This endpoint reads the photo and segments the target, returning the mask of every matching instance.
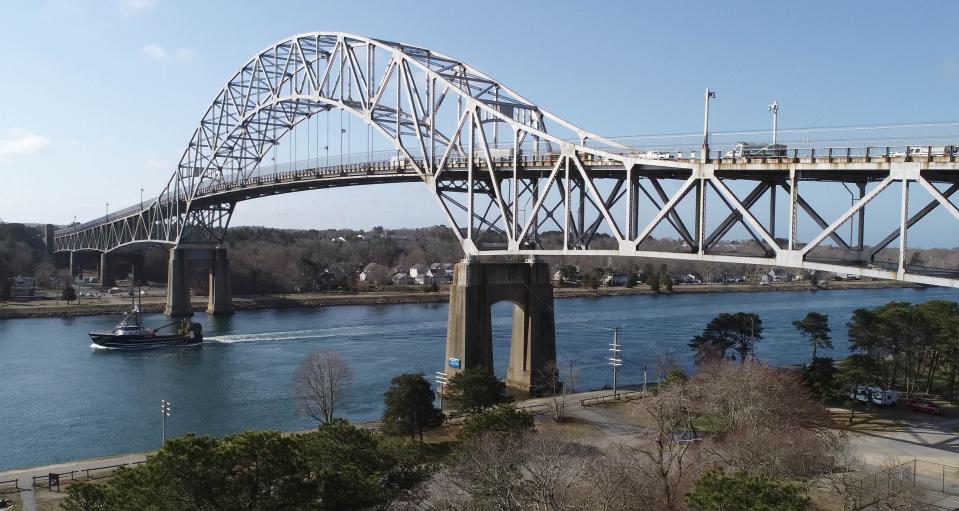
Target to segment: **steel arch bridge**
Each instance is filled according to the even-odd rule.
[[[586,131],[535,105],[503,84],[460,61],[428,49],[344,33],[318,32],[293,36],[265,48],[233,74],[205,112],[166,187],[152,200],[54,233],[54,251],[133,251],[157,244],[175,247],[216,247],[222,242],[237,202],[300,190],[401,182],[422,182],[434,199],[468,256],[548,256],[559,255],[636,256],[790,267],[959,287],[959,276],[908,265],[907,229],[940,206],[959,221],[959,210],[948,198],[959,189],[959,163],[950,150],[860,146],[794,149],[766,155],[706,153],[697,158],[669,152],[639,150]],[[389,145],[389,151],[369,151],[358,162],[331,164],[318,158],[267,166],[269,153],[300,124],[335,109],[350,114]],[[832,220],[825,219],[800,191],[812,182],[857,185],[860,199]],[[888,224],[889,236],[868,246],[862,239],[866,205],[900,187],[898,222]],[[650,236],[663,227],[671,229],[683,245],[679,252],[659,249]],[[776,195],[788,197],[787,236],[776,237]],[[736,226],[753,238],[748,247],[733,250],[721,240]],[[797,224],[803,214],[815,224],[818,233],[806,241],[798,238]],[[910,214],[910,187],[925,190],[929,203]],[[837,230],[858,220],[857,230],[845,239]],[[762,198],[771,204],[767,215],[757,213]],[[735,192],[733,183],[747,183],[749,193]]]

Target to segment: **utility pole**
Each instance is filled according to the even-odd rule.
[[[164,446],[166,441],[165,428],[166,418],[171,415],[171,403],[165,399],[161,401],[161,437],[162,441],[161,448],[163,444]]]
[[[774,100],[772,104],[768,105],[768,109],[772,114],[772,145],[776,145],[777,141],[778,116],[778,112],[780,107],[777,101]]]
[[[647,364],[643,363],[643,393],[644,397],[646,396],[647,388]]]
[[[716,98],[716,92],[706,88],[704,97],[705,101],[704,126],[704,134],[701,158],[701,163],[706,163],[709,158],[708,126],[709,118],[709,107],[711,98]]]
[[[612,369],[614,398],[618,399],[618,372],[619,368],[622,364],[622,361],[620,357],[621,346],[618,341],[619,335],[619,327],[615,327],[613,330],[613,339],[610,348],[612,355],[609,359]]]
[[[435,381],[438,387],[439,391],[439,406],[442,411],[443,408],[443,396],[445,392],[445,387],[448,383],[448,377],[447,373],[443,372],[435,372]]]

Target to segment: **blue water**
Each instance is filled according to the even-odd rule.
[[[300,430],[314,425],[299,414],[291,397],[291,380],[297,366],[306,355],[317,348],[333,348],[349,361],[355,375],[339,414],[357,421],[379,418],[383,393],[395,373],[421,371],[429,377],[443,367],[447,316],[447,304],[411,304],[252,311],[243,311],[230,318],[195,317],[204,324],[204,346],[139,352],[93,349],[86,332],[113,326],[116,316],[0,320],[0,470],[157,448],[160,442],[160,399],[171,400],[173,412],[167,423],[168,436],[191,432],[219,435],[250,429]],[[560,367],[574,363],[578,389],[599,388],[611,382],[607,356],[611,333],[607,328],[620,325],[625,362],[620,373],[622,382],[641,382],[643,362],[653,365],[657,352],[673,351],[684,364],[692,365],[686,342],[719,312],[758,312],[766,329],[757,349],[759,357],[779,365],[806,362],[811,349],[790,324],[812,310],[830,315],[837,357],[848,353],[844,326],[854,308],[875,306],[894,300],[959,299],[959,290],[933,288],[838,291],[738,293],[557,299],[557,348]],[[494,355],[496,372],[502,377],[507,364],[512,304],[494,305]],[[162,315],[146,315],[148,326],[168,322]]]

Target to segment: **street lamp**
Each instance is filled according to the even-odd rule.
[[[109,202],[106,202],[105,207],[105,220],[109,221],[107,220],[109,220],[108,214],[109,216],[108,210],[109,206]]]
[[[774,100],[773,104],[768,105],[768,109],[772,114],[772,145],[776,145],[777,141],[778,112],[780,107],[777,101]]]
[[[171,403],[165,399],[161,401],[161,437],[162,441],[161,448],[165,443],[165,428],[166,418],[171,415]]]
[[[140,188],[140,206],[141,212],[143,209],[143,195],[144,189],[142,188]]]
[[[711,98],[716,98],[716,92],[706,88],[704,96],[705,103],[704,124],[704,134],[701,158],[702,163],[706,163],[708,160],[709,147],[708,138],[709,105]]]

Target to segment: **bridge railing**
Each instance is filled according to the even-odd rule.
[[[959,146],[959,122],[945,122],[827,128],[781,129],[777,131],[777,143],[784,146],[784,154],[755,156],[751,158],[774,159],[880,157],[947,158],[954,162],[952,146]],[[395,150],[389,149],[309,158],[285,163],[258,166],[251,172],[246,171],[225,176],[223,181],[243,181],[258,177],[262,178],[286,172],[298,172],[319,169],[341,169],[347,167],[356,172],[371,166],[394,165],[401,170],[410,166],[406,156]],[[612,149],[603,143],[587,140],[586,145],[630,157],[652,159],[698,160],[701,155],[702,135],[697,133],[617,137],[615,141],[625,145],[627,149]],[[497,165],[510,165],[515,151],[522,165],[548,165],[555,161],[559,147],[546,141],[526,140],[514,150],[512,142],[491,142],[488,148]],[[759,148],[772,142],[772,132],[767,130],[710,132],[710,160],[741,159],[736,154],[736,146],[743,141]],[[57,235],[70,234],[138,213],[158,200],[164,206],[174,199],[164,194],[113,212],[84,223],[58,230]],[[457,146],[449,155],[447,166],[455,168],[466,166],[468,159],[464,155],[467,148]],[[474,149],[474,164],[485,165],[485,148],[477,145]],[[417,147],[408,152],[417,162],[425,159]],[[442,158],[444,151],[438,150],[431,155],[437,161]],[[590,155],[584,155],[588,159],[595,161]]]

